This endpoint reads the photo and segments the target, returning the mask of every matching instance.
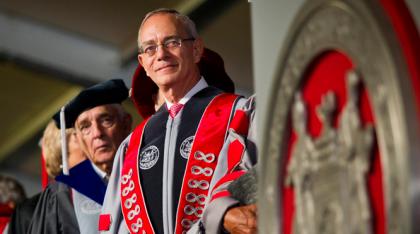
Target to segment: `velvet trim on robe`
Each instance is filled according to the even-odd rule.
[[[66,184],[80,193],[91,199],[101,205],[103,204],[103,200],[105,195],[106,188],[106,184],[104,182],[95,171],[89,159],[87,159],[70,169],[70,175],[66,176],[67,175],[61,174],[56,177],[56,181],[62,182],[62,183]]]

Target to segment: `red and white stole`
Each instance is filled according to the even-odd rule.
[[[238,96],[231,94],[220,94],[213,98],[205,110],[198,126],[193,143],[184,174],[177,211],[174,233],[179,234],[187,230],[202,216],[209,192],[209,187],[212,176],[217,164],[219,153],[224,143],[229,121],[233,111],[234,104]],[[148,214],[139,176],[139,151],[141,145],[144,129],[150,119],[147,119],[136,128],[132,134],[125,158],[121,179],[121,202],[122,210],[126,224],[131,233],[155,233]]]

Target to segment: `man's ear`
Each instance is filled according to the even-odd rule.
[[[148,76],[148,73],[144,66],[143,61],[143,59],[141,55],[139,53],[137,58],[138,58],[139,65],[140,64],[142,66],[145,71],[147,76]]]
[[[144,67],[143,64],[142,58],[140,54],[137,55],[139,56],[137,56],[139,64],[143,67]]]
[[[202,56],[204,49],[204,43],[202,39],[202,38],[198,37],[200,38],[195,39],[193,46],[193,50],[194,62],[197,63],[199,62]]]

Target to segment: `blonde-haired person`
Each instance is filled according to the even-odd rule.
[[[41,140],[41,146],[45,163],[45,168],[48,175],[51,179],[53,179],[60,174],[62,169],[61,142],[60,130],[56,126],[54,120],[51,120],[47,125],[43,133]],[[40,197],[41,193],[39,193],[27,199],[17,206],[12,216],[8,229],[8,233],[12,233],[17,234],[22,233],[26,233],[31,221],[33,213]],[[66,130],[66,141],[68,145],[68,163],[70,169],[87,158],[81,149],[74,133],[74,128]]]
[[[56,126],[55,122],[52,119],[48,124],[44,131],[43,136],[41,140],[41,144],[45,161],[47,174],[52,178],[54,178],[61,173],[62,158],[61,151],[60,130]],[[69,169],[86,159],[86,157],[80,147],[76,137],[74,128],[66,129],[66,141],[68,145],[68,161]]]

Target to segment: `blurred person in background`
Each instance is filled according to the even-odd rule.
[[[53,119],[47,125],[43,133],[40,143],[42,151],[42,156],[46,167],[41,169],[46,172],[51,181],[52,180],[61,173],[62,162],[60,132]],[[23,234],[27,232],[29,226],[37,203],[42,193],[39,193],[25,200],[17,206],[10,220],[8,234]],[[68,147],[68,155],[69,169],[86,159],[86,157],[79,145],[76,137],[74,128],[66,129],[66,135]]]
[[[7,227],[14,209],[20,203],[26,198],[26,194],[22,185],[18,181],[11,177],[3,175],[0,175],[0,233],[7,233]]]
[[[46,166],[47,173],[50,178],[54,178],[60,174],[62,170],[62,159],[60,135],[60,131],[57,127],[53,119],[48,124],[44,132],[44,134],[41,140],[41,145]],[[82,150],[78,142],[75,132],[75,128],[66,129],[66,133],[68,149],[68,161],[69,169],[83,161],[87,158],[85,154]]]

